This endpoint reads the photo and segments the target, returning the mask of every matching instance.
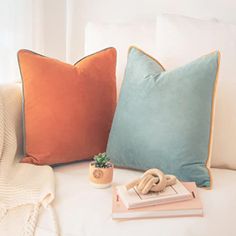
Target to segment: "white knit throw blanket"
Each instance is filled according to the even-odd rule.
[[[55,187],[54,174],[52,168],[48,166],[35,166],[35,165],[19,163],[16,157],[17,151],[18,150],[17,145],[20,145],[17,137],[17,133],[19,129],[21,112],[21,90],[20,85],[15,84],[13,85],[8,85],[0,86],[0,236],[18,236],[22,235],[27,236],[33,236],[37,225],[39,213],[41,208],[48,208],[52,214],[53,218],[54,228],[55,235],[59,235],[56,223],[54,212],[51,204],[55,196]]]

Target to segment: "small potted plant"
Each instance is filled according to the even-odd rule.
[[[97,188],[106,188],[110,186],[111,186],[113,175],[113,165],[108,157],[106,153],[99,153],[99,154],[94,156],[94,161],[90,163],[89,174],[91,184]]]

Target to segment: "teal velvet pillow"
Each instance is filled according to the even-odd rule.
[[[167,174],[173,174],[183,181],[195,181],[199,187],[210,187],[209,163],[210,159],[212,142],[212,123],[214,111],[214,94],[219,62],[219,52],[214,52],[200,58],[186,65],[173,70],[167,71],[154,59],[137,48],[132,47],[129,52],[125,76],[122,86],[119,99],[112,126],[107,147],[107,152],[113,163],[117,166],[143,170],[151,168],[158,168]]]

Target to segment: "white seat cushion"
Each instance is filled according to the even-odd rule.
[[[122,221],[118,222],[111,219],[111,206],[112,200],[111,188],[105,189],[96,189],[89,184],[88,177],[88,168],[89,162],[82,162],[56,167],[55,171],[57,183],[57,195],[54,205],[57,212],[62,236],[107,236],[134,235],[138,236],[149,235],[153,235],[153,230],[156,231],[154,235],[169,236],[211,235],[218,236],[226,235],[229,236],[234,236],[236,231],[236,226],[235,222],[236,216],[236,190],[235,186],[236,180],[236,171],[220,169],[212,169],[213,181],[213,190],[199,189],[199,193],[203,203],[204,209],[204,217],[169,218]],[[37,236],[46,235],[51,235],[53,229],[48,211],[43,210],[38,226]],[[133,179],[140,175],[140,172],[121,169],[116,169],[114,175],[114,184],[122,184]]]

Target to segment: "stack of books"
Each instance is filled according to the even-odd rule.
[[[138,192],[136,188],[131,189],[127,190],[125,186],[119,186],[113,187],[112,219],[116,220],[123,219],[154,218],[167,217],[194,216],[203,216],[203,210],[201,202],[197,193],[197,188],[195,182],[187,182],[183,183],[177,180],[176,184],[172,186],[168,186],[164,191],[157,193],[153,192],[143,195]]]

